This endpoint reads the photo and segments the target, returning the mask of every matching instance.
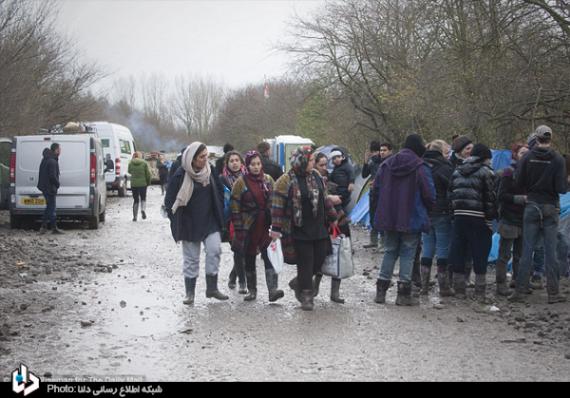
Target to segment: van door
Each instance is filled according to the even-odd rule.
[[[107,194],[106,183],[105,162],[104,153],[101,145],[98,140],[95,140],[96,152],[98,160],[97,163],[98,169],[97,173],[96,190],[98,193],[99,201],[100,205],[99,210],[100,213],[104,212],[106,207],[106,200]]]
[[[134,152],[134,146],[133,142],[125,137],[121,137],[118,139],[119,143],[119,149],[121,161],[122,170],[122,174],[127,176],[128,180],[127,181],[127,188],[130,188],[130,176],[128,173],[128,166]]]

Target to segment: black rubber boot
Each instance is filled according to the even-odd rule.
[[[511,292],[507,285],[507,265],[503,262],[499,260],[496,264],[496,294],[502,296],[509,296]]]
[[[217,274],[215,275],[206,275],[206,284],[207,282],[206,297],[209,298],[214,298],[218,300],[228,300],[229,297],[221,293],[218,289],[218,276]]]
[[[313,298],[313,294],[312,290],[302,290],[301,293],[301,308],[305,311],[312,311],[314,308]]]
[[[183,304],[188,305],[193,305],[194,303],[196,282],[197,278],[186,278],[185,276],[184,280],[185,284],[186,297],[184,301],[183,300]]]
[[[484,274],[476,274],[475,277],[475,287],[474,294],[475,300],[481,303],[485,303],[487,302],[486,293],[486,275]]]
[[[52,234],[64,234],[64,232],[60,229],[56,226],[58,225],[54,225],[52,228]]]
[[[234,254],[234,269],[236,273],[239,287],[238,294],[247,294],[247,286],[244,258],[238,254]]]
[[[318,296],[320,285],[322,278],[323,274],[321,273],[317,273],[319,274],[314,275],[313,280],[313,297],[314,297]]]
[[[438,260],[438,270],[437,277],[439,288],[439,293],[440,297],[449,297],[454,295],[454,293],[450,286],[449,279],[449,275],[447,269],[448,265],[446,259]]]
[[[423,295],[428,295],[429,291],[430,284],[431,270],[431,259],[426,259],[422,258],[422,264],[420,268],[421,282],[421,287],[420,294]],[[425,263],[430,262],[429,266]]]
[[[146,201],[141,201],[141,212],[142,218],[143,220],[147,218],[146,215]]]
[[[137,220],[138,211],[139,207],[139,203],[133,203],[133,217],[132,221],[136,222]]]
[[[390,281],[388,280],[384,280],[378,279],[376,283],[376,296],[374,301],[379,304],[384,304],[385,302],[386,293],[390,286]]]
[[[363,245],[363,248],[377,248],[378,246],[378,233],[373,229],[371,229],[370,234],[370,243],[368,244]]]
[[[46,224],[44,223],[42,223],[39,231],[39,234],[42,235],[46,233],[48,229]]]
[[[246,270],[246,277],[248,293],[244,298],[244,301],[251,301],[256,300],[257,294],[257,277],[255,269],[251,272]]]
[[[284,297],[284,291],[278,289],[278,276],[272,268],[265,270],[266,280],[270,302],[274,302],[279,299]]]
[[[235,264],[233,269],[232,267],[232,269],[229,275],[228,286],[229,289],[235,289],[236,285],[237,273],[236,275],[235,268]]]
[[[412,286],[411,282],[398,282],[398,291],[396,300],[395,304],[401,306],[410,306],[419,305],[419,301],[414,297],[412,295]]]
[[[332,278],[331,281],[331,293],[330,297],[331,301],[342,304],[346,303],[344,299],[340,297],[340,289],[341,279]]]
[[[294,277],[288,284],[290,288],[294,291],[296,299],[300,302],[302,302],[300,287],[298,282],[298,278],[296,277]]]

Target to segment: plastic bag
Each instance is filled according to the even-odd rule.
[[[322,268],[322,273],[337,279],[343,279],[348,278],[354,275],[354,266],[352,256],[352,247],[350,239],[343,234],[339,234],[338,229],[332,231],[331,236],[331,240],[333,251],[331,255],[327,256]]]
[[[281,241],[280,239],[275,239],[277,240],[272,241],[267,248],[267,254],[270,261],[276,274],[282,273],[284,263],[284,259],[282,250]]]

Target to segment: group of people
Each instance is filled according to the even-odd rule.
[[[491,247],[494,224],[499,223],[500,253],[496,268],[496,294],[521,302],[537,286],[531,282],[532,257],[543,255],[549,304],[567,300],[558,290],[562,261],[566,264],[567,242],[558,232],[560,204],[558,195],[568,192],[568,161],[551,148],[553,131],[547,126],[539,126],[527,143],[513,145],[511,166],[496,173],[491,166],[492,152],[482,143],[475,144],[466,136],[455,137],[451,145],[440,139],[425,145],[421,136],[414,134],[407,136],[401,150],[393,155],[392,145],[373,142],[366,156],[363,176],[373,178],[370,193],[370,211],[373,227],[368,248],[377,246],[380,235],[384,251],[376,284],[375,303],[385,303],[396,261],[400,260],[396,305],[414,305],[419,303],[412,291],[414,279],[421,288],[420,294],[428,294],[432,266],[435,258],[440,295],[465,298],[470,267],[475,273],[474,298],[482,302],[487,301],[487,261]],[[334,149],[328,156],[309,146],[300,147],[291,155],[291,169],[284,173],[270,158],[266,143],[243,155],[229,147],[220,166],[213,168],[208,162],[208,150],[204,144],[195,141],[185,149],[180,159],[180,166],[169,181],[164,204],[170,219],[173,238],[183,246],[183,269],[186,292],[185,304],[193,304],[202,243],[206,254],[206,296],[224,300],[229,298],[217,288],[222,241],[228,241],[234,254],[228,285],[231,290],[237,285],[246,302],[257,299],[256,257],[261,254],[265,270],[265,278],[270,303],[278,300],[285,295],[278,287],[278,278],[266,250],[272,241],[280,239],[285,263],[296,265],[298,274],[288,283],[304,310],[312,310],[322,277],[321,269],[326,257],[332,253],[330,231],[337,227],[345,236],[351,236],[347,209],[356,178],[347,156],[341,149]],[[341,279],[332,279],[330,299],[335,302],[345,303],[340,294]],[[507,285],[507,265],[512,257],[513,275],[511,285]],[[329,160],[333,165],[333,173],[328,172]]]
[[[566,239],[558,230],[560,207],[559,195],[568,192],[568,160],[552,149],[553,132],[549,126],[538,126],[526,144],[518,143],[512,147],[512,162],[509,167],[496,173],[491,166],[492,152],[482,143],[473,144],[467,136],[456,137],[451,146],[442,140],[435,140],[425,146],[420,135],[412,134],[407,137],[402,149],[396,154],[382,158],[376,154],[368,160],[371,167],[379,162],[370,195],[370,207],[373,218],[373,237],[381,231],[385,251],[376,285],[376,303],[385,303],[396,260],[399,259],[399,276],[396,305],[417,305],[419,300],[411,293],[415,274],[419,274],[420,293],[427,294],[430,284],[430,274],[435,256],[440,296],[465,297],[471,263],[475,274],[474,298],[481,302],[486,302],[487,272],[488,258],[492,244],[493,224],[498,221],[500,240],[499,257],[496,267],[496,293],[515,302],[525,301],[526,296],[541,285],[539,274],[531,284],[533,255],[543,253],[543,258],[537,261],[545,266],[548,303],[566,302],[566,297],[559,293],[560,274],[566,272],[568,249]],[[513,275],[511,285],[507,286],[507,265],[512,257]],[[381,147],[375,142],[372,151]],[[375,246],[373,238],[370,247]]]

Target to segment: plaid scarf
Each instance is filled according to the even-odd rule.
[[[308,197],[312,206],[312,212],[313,218],[317,218],[319,201],[320,187],[317,180],[317,176],[314,171],[307,175],[297,175],[293,169],[289,173],[291,184],[293,208],[293,217],[294,225],[301,228],[303,225],[302,202],[303,196]],[[305,179],[307,190],[308,191],[303,194],[299,179]]]

